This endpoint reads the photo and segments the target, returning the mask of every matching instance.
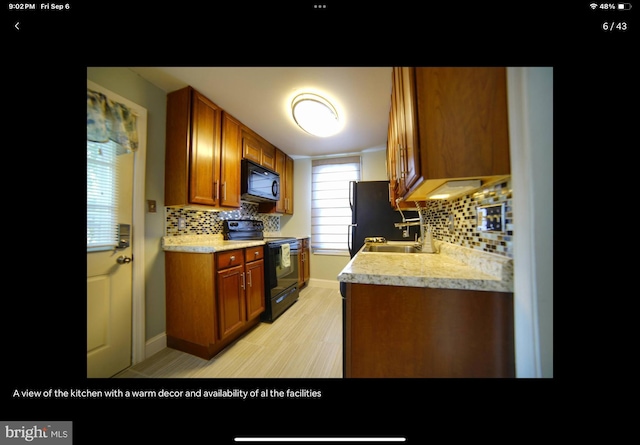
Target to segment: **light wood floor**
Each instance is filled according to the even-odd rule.
[[[342,298],[338,289],[329,289],[317,287],[307,287],[300,292],[298,301],[272,323],[261,323],[249,332],[208,361],[198,357],[169,348],[166,348],[140,363],[118,374],[113,378],[342,378]]]

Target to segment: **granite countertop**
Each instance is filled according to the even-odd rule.
[[[422,253],[402,253],[368,252],[359,251],[338,275],[338,281],[367,284],[457,289],[506,292],[513,292],[513,262],[510,258],[442,242],[434,241],[438,254]]]
[[[241,248],[265,245],[265,240],[225,240],[221,234],[213,235],[188,235],[166,236],[162,237],[162,247],[163,251],[185,252],[198,253],[210,253]],[[278,237],[282,235],[277,232],[265,232],[264,237]],[[308,235],[290,236],[299,240],[310,237]]]
[[[162,239],[162,247],[164,251],[196,253],[210,253],[249,247],[259,246],[265,244],[265,240],[248,240],[236,241],[224,240],[222,235],[181,235],[179,236],[164,236]]]

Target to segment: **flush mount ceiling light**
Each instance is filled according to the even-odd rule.
[[[338,132],[340,128],[340,123],[336,109],[328,100],[318,95],[310,93],[304,93],[296,96],[292,101],[291,105],[293,117],[298,126],[308,133],[320,137],[325,137],[330,136]]]
[[[481,180],[455,180],[453,181],[449,181],[443,184],[428,195],[426,199],[446,199],[455,197],[467,192],[473,191],[481,186]]]

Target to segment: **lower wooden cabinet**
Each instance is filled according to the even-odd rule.
[[[302,238],[299,243],[298,268],[299,272],[298,287],[299,290],[302,289],[308,285],[310,277],[310,238]]]
[[[513,293],[465,290],[406,287],[348,283],[344,309],[344,376],[355,378],[476,378],[515,377],[514,329],[513,324]]]
[[[265,310],[264,289],[264,246],[211,253],[165,252],[166,294],[166,324],[167,346],[195,355],[208,360],[241,335],[260,322],[259,315]]]

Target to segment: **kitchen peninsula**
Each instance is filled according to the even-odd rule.
[[[437,254],[364,252],[362,248],[338,276],[338,280],[347,283],[347,291],[344,300],[344,376],[355,378],[392,378],[409,377],[424,378],[515,377],[513,318],[513,264],[510,258],[436,241]]]

